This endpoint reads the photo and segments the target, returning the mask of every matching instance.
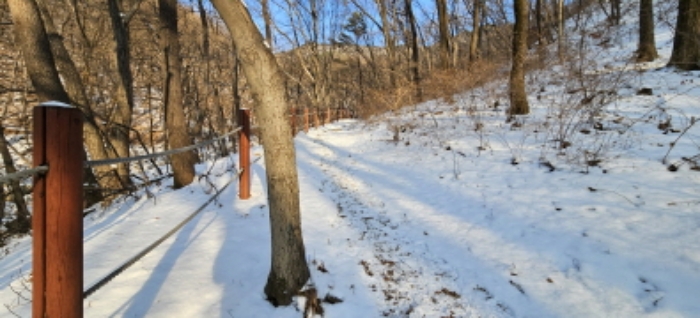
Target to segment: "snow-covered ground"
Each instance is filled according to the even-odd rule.
[[[673,34],[669,24],[657,24],[658,61],[640,65],[629,62],[636,45],[636,17],[625,19],[621,28],[581,39],[573,35],[570,43],[585,46],[585,68],[555,66],[528,75],[532,114],[506,124],[503,105],[507,103],[505,82],[495,82],[445,101],[432,101],[367,121],[345,120],[297,136],[296,143],[301,199],[303,233],[312,280],[320,298],[330,295],[343,300],[337,304],[324,303],[325,317],[695,317],[700,313],[700,124],[700,73],[661,68],[670,56]],[[270,265],[270,244],[264,162],[261,148],[254,148],[253,198],[239,201],[235,181],[179,232],[84,301],[86,317],[301,317],[302,298],[294,307],[274,308],[265,301],[263,291]],[[161,184],[149,189],[156,195],[129,198],[87,217],[85,224],[85,289],[182,221],[233,178],[234,157],[199,166],[197,170],[210,176],[176,192]],[[30,316],[30,240],[15,241],[0,263],[0,317]],[[657,9],[661,16],[670,5],[661,5]],[[651,95],[638,94],[642,88],[651,89]]]

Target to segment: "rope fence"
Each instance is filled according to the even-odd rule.
[[[237,127],[237,128],[225,134],[215,138],[192,145],[162,152],[145,155],[108,159],[88,161],[85,162],[85,167],[92,167],[116,164],[151,159],[178,154],[207,146],[223,139],[227,138],[236,133],[241,131],[242,127]],[[39,166],[31,169],[28,169],[13,173],[4,175],[0,175],[0,184],[7,184],[18,181],[37,175],[42,175],[49,171],[49,166]]]
[[[5,184],[11,184],[9,183],[20,181],[26,178],[31,177],[37,175],[43,175],[49,170],[49,166],[39,166],[31,169],[28,169],[13,173],[0,176],[0,185]]]
[[[156,158],[173,155],[189,151],[203,147],[214,143],[230,136],[237,132],[241,131],[242,127],[237,127],[237,128],[219,137],[198,143],[197,144],[179,148],[152,154],[136,156],[99,160],[88,161],[84,162],[86,167],[92,167],[124,163],[136,161]]]
[[[250,154],[251,112],[247,109],[240,109],[237,114],[238,126],[226,134],[185,147],[150,154],[128,157],[86,161],[83,146],[83,114],[77,108],[62,104],[44,103],[33,109],[33,168],[0,176],[0,184],[10,183],[34,176],[33,195],[34,200],[32,220],[33,244],[32,312],[34,317],[83,317],[83,300],[92,294],[176,232],[203,210],[205,206],[217,198],[235,178],[233,178],[201,207],[164,236],[87,289],[83,292],[83,174],[86,167],[104,166],[150,159],[178,154],[207,146],[238,133],[239,137],[239,169],[238,173],[239,191],[238,195],[241,200],[250,199]],[[328,109],[323,124],[339,119],[353,117],[349,110]],[[304,108],[304,130],[309,130],[309,110]],[[297,114],[293,109],[290,122],[294,134]],[[316,128],[321,120],[316,111],[313,115]]]
[[[33,236],[32,289],[32,311],[34,317],[83,317],[83,300],[166,239],[160,239],[84,292],[83,287],[83,194],[84,190],[83,177],[85,168],[144,160],[173,155],[197,149],[212,144],[239,133],[239,165],[238,178],[232,178],[229,183],[239,179],[239,198],[244,199],[250,196],[250,185],[243,182],[250,182],[249,136],[250,132],[249,110],[240,110],[238,127],[223,135],[189,146],[146,155],[90,161],[85,161],[83,145],[83,114],[76,108],[63,104],[45,103],[33,108],[33,164],[35,168],[2,176],[0,182],[11,182],[32,176],[39,176],[34,179],[32,227]],[[204,206],[166,235],[172,235],[204,208]],[[207,203],[211,203],[221,192],[222,188]]]

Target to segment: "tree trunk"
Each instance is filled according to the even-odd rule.
[[[613,25],[619,25],[621,20],[621,1],[623,0],[610,0],[611,6],[611,14],[613,22]]]
[[[405,8],[407,16],[410,29],[410,39],[412,55],[412,60],[410,64],[411,76],[410,74],[411,79],[414,84],[416,91],[416,96],[419,102],[422,100],[422,93],[420,73],[420,61],[418,39],[418,33],[416,25],[416,21],[415,17],[413,13],[412,4],[412,0],[404,0]]]
[[[133,94],[133,77],[130,68],[130,53],[129,49],[130,41],[130,36],[127,26],[123,20],[126,15],[118,0],[108,0],[109,15],[111,21],[113,34],[116,44],[116,54],[111,56],[118,71],[115,99],[117,109],[114,113],[109,135],[111,142],[118,157],[128,157],[130,152],[130,133],[134,101]],[[130,175],[129,163],[122,163],[117,165],[117,170],[122,183],[124,187],[128,187],[132,186]]]
[[[63,42],[63,38],[58,33],[48,9],[46,0],[38,1],[39,8],[42,15],[52,51],[55,58],[56,67],[62,76],[66,91],[70,99],[70,104],[80,108],[85,117],[83,129],[85,146],[89,159],[96,160],[108,159],[108,154],[104,144],[102,133],[99,128],[94,114],[86,94],[85,89],[78,70]],[[106,199],[100,188],[112,194],[122,188],[122,184],[115,170],[108,166],[94,167],[94,173],[90,168],[86,168],[84,174],[87,187],[84,197],[86,207]],[[100,184],[98,188],[94,181]]]
[[[24,199],[24,194],[19,181],[13,181],[8,185],[12,188],[13,200],[15,204],[17,212],[15,219],[10,223],[7,226],[10,232],[23,234],[28,233],[31,227],[30,216],[26,203]],[[0,121],[0,152],[6,173],[9,174],[17,172],[16,168],[15,168],[13,159],[9,151],[8,144],[4,134],[4,128]],[[4,197],[0,199],[4,201]]]
[[[272,264],[265,289],[269,301],[274,305],[289,305],[293,298],[309,279],[310,273],[307,264],[301,228],[299,191],[295,152],[286,110],[283,79],[274,56],[269,48],[265,46],[264,40],[254,23],[249,13],[241,1],[213,0],[212,2],[228,27],[233,38],[243,71],[250,85],[257,107],[255,111],[259,120],[266,165],[272,242]]]
[[[636,54],[636,58],[637,62],[650,62],[656,59],[658,55],[655,45],[654,23],[653,0],[640,0],[639,33],[639,37],[638,48]]]
[[[535,9],[535,18],[537,34],[537,50],[538,56],[540,63],[546,62],[548,53],[547,46],[549,43],[549,39],[548,35],[549,31],[547,27],[546,14],[546,7],[545,9],[546,0],[536,0]]]
[[[182,99],[182,88],[180,50],[178,39],[177,16],[177,0],[158,0],[159,12],[159,18],[161,25],[161,45],[164,53],[165,78],[164,83],[166,123],[166,130],[169,148],[175,149],[191,145],[188,133]],[[198,161],[196,154],[192,151],[171,155],[171,164],[174,175],[174,188],[180,188],[189,184],[193,181],[195,175],[194,164]]]
[[[558,33],[558,49],[557,51],[560,63],[564,61],[566,46],[566,40],[565,36],[566,36],[564,28],[565,26],[563,13],[564,9],[564,0],[557,0],[557,11]]]
[[[524,80],[525,74],[524,66],[527,55],[528,22],[529,18],[528,14],[529,8],[527,0],[514,0],[514,7],[515,19],[513,39],[512,66],[510,77],[510,99],[511,105],[509,109],[509,117],[516,115],[529,114],[529,108]]]
[[[381,20],[382,25],[381,30],[383,35],[384,41],[385,46],[387,51],[387,63],[389,67],[389,83],[391,88],[396,87],[396,79],[395,70],[396,66],[395,55],[395,44],[394,39],[391,32],[391,24],[388,16],[386,2],[382,0],[375,0],[379,8],[379,12]]]
[[[15,40],[23,54],[28,73],[40,101],[58,101],[69,104],[72,102],[62,83],[56,65],[64,65],[69,71],[69,66],[65,65],[68,55],[59,55],[58,64],[53,53],[52,49],[60,49],[58,44],[51,44],[42,19],[40,8],[37,2],[33,0],[26,1],[20,0],[8,0],[14,24]],[[97,193],[92,193],[85,204],[90,205],[99,201],[102,197]],[[89,169],[85,176],[88,184],[96,178]],[[72,75],[68,72],[65,77],[66,82],[72,85]],[[51,22],[50,18],[47,14],[47,21]],[[60,37],[53,42],[60,41]]]
[[[14,24],[15,40],[23,54],[28,73],[40,101],[60,101],[66,103],[70,102],[69,98],[60,81],[58,72],[55,67],[54,59],[37,4],[34,0],[7,0]]]
[[[668,65],[676,67],[685,70],[700,70],[700,0],[679,0],[679,5],[677,23],[672,54]]]
[[[263,19],[265,23],[265,39],[269,46],[270,50],[274,49],[273,43],[272,26],[272,20],[269,8],[269,0],[261,0],[262,11]]]
[[[473,2],[474,8],[473,12],[472,31],[470,40],[469,55],[470,62],[473,62],[479,59],[479,52],[478,48],[480,32],[483,2],[485,0],[474,0]]]
[[[450,51],[451,53],[450,46],[449,19],[447,8],[447,0],[436,0],[437,8],[439,31],[440,62],[440,69],[445,70],[450,69]]]

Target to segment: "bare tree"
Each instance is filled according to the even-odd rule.
[[[527,0],[514,0],[514,4],[515,22],[513,30],[512,68],[510,75],[510,101],[509,116],[527,114],[529,113],[529,106],[525,89],[525,80],[524,82],[525,73],[524,66],[527,55],[527,43],[529,15],[529,6]]]
[[[116,101],[116,110],[114,113],[113,124],[109,131],[109,136],[115,151],[119,157],[128,157],[130,153],[130,133],[134,103],[133,82],[133,77],[130,68],[130,53],[129,49],[130,41],[130,35],[126,21],[130,16],[124,9],[124,1],[118,0],[107,0],[109,15],[116,47],[115,54],[110,57],[116,66],[117,72],[115,103]],[[124,187],[128,187],[132,185],[128,163],[122,163],[118,165],[119,177]]]
[[[180,51],[177,22],[177,0],[158,0],[159,18],[161,25],[161,43],[164,57],[165,85],[164,84],[167,136],[170,148],[181,148],[191,144],[187,129],[183,103]],[[194,165],[198,160],[193,151],[171,155],[171,164],[174,175],[174,187],[178,188],[188,185],[193,181],[195,173]]]
[[[420,60],[418,38],[418,31],[412,5],[412,0],[404,0],[405,10],[407,16],[410,32],[410,39],[407,39],[411,46],[411,50],[410,75],[409,75],[415,87],[417,100],[422,100],[423,96],[421,87],[420,86],[421,81],[420,70]]]
[[[67,93],[70,99],[70,104],[80,108],[85,117],[83,130],[85,147],[90,159],[97,160],[107,159],[109,156],[103,140],[103,135],[99,127],[97,118],[92,109],[78,70],[63,42],[63,38],[57,31],[45,0],[37,1],[42,16],[57,69],[61,75]],[[84,173],[88,187],[85,192],[86,207],[106,199],[110,201],[110,196],[104,196],[101,190],[106,190],[111,193],[124,188],[117,172],[108,166],[97,166],[94,173],[87,167]],[[100,189],[94,189],[95,183],[94,179],[99,185]]]
[[[473,0],[473,8],[472,27],[472,31],[470,40],[469,53],[469,59],[472,63],[479,59],[479,52],[478,50],[479,38],[481,31],[481,20],[483,13],[484,4],[485,0]]]
[[[450,54],[451,51],[450,46],[450,42],[449,19],[447,5],[447,0],[436,0],[437,9],[438,17],[439,41],[440,53],[440,68],[444,70],[450,68],[451,61]]]
[[[54,59],[48,39],[36,1],[32,0],[7,0],[15,27],[15,40],[21,50],[24,57],[28,73],[33,85],[40,100],[47,101],[55,100],[68,103],[69,99],[67,94],[62,85],[57,71],[55,67]]]
[[[564,61],[565,52],[566,48],[566,34],[564,29],[565,25],[564,16],[564,0],[557,0],[557,23],[558,35],[557,39],[558,43],[558,50],[557,50],[559,61],[562,62]]]
[[[640,0],[639,9],[639,37],[638,48],[636,54],[636,58],[637,62],[648,62],[652,61],[658,57],[658,55],[655,44],[654,25],[653,0]]]
[[[672,54],[668,65],[676,67],[685,70],[700,70],[700,0],[679,0],[678,15]]]
[[[262,12],[263,18],[265,22],[265,38],[271,50],[275,49],[274,48],[274,43],[272,31],[272,19],[269,6],[269,0],[261,0]]]
[[[286,110],[284,82],[274,55],[266,45],[244,4],[239,0],[211,0],[228,27],[241,60],[241,66],[252,91],[257,106],[256,112],[260,125],[260,131],[265,152],[272,241],[272,264],[265,289],[269,301],[274,305],[288,306],[293,298],[309,279],[310,275],[306,258],[301,228],[299,190],[295,152]]]
[[[392,27],[389,18],[387,7],[387,3],[383,0],[374,0],[378,7],[381,20],[381,30],[383,35],[385,48],[387,51],[387,63],[389,67],[389,83],[392,88],[396,86],[395,65],[395,51],[396,53],[395,45],[395,41],[391,31]]]

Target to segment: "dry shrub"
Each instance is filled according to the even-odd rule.
[[[464,69],[436,70],[425,78],[422,83],[424,101],[442,98],[448,99],[452,103],[452,96],[474,88],[479,87],[501,76],[507,75],[508,71],[504,63],[483,60],[472,64],[468,68]]]
[[[381,89],[373,88],[367,89],[365,103],[357,108],[358,117],[366,119],[378,114],[398,110],[406,106],[414,105],[422,101],[443,98],[453,103],[453,96],[473,88],[479,87],[502,76],[506,76],[508,72],[501,63],[483,60],[473,64],[467,69],[454,69],[434,72],[424,78],[418,86],[406,80],[398,84],[396,88],[390,89]]]

